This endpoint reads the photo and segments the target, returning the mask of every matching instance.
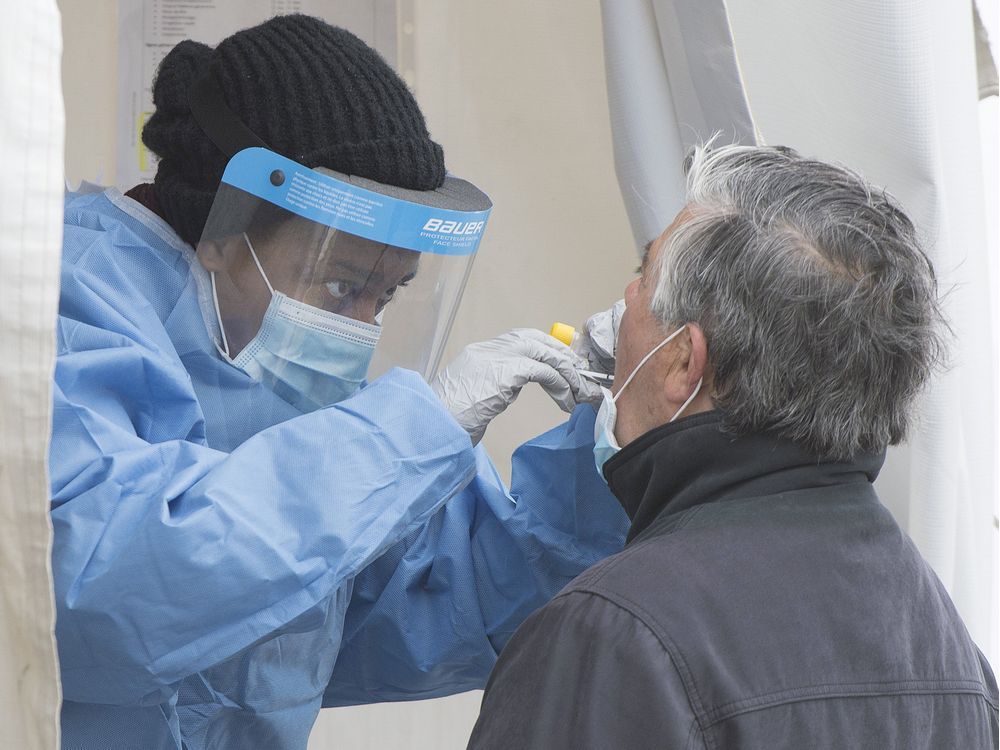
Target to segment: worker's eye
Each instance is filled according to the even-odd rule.
[[[334,280],[325,283],[325,287],[332,298],[337,301],[341,301],[359,292],[361,288],[357,285],[345,280]]]
[[[378,310],[381,311],[393,298],[399,288],[407,286],[409,283],[409,279],[407,279],[398,283],[384,292],[384,293],[378,304]]]
[[[408,280],[401,281],[389,289],[384,293],[384,298],[386,301],[391,300],[396,292],[399,288],[408,286],[409,282],[409,278]]]

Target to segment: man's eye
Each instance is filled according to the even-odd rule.
[[[353,294],[357,291],[357,287],[353,284],[347,281],[341,280],[335,280],[324,283],[328,292],[334,299],[339,301],[344,299]]]

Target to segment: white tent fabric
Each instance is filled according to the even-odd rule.
[[[754,122],[766,142],[791,146],[808,155],[853,166],[898,197],[921,231],[947,296],[946,307],[955,333],[952,368],[936,380],[925,399],[908,447],[893,452],[879,490],[947,587],[972,634],[994,665],[998,665],[996,595],[997,574],[995,514],[997,430],[994,422],[996,349],[989,312],[991,294],[977,105],[979,85],[971,4],[937,3],[930,0],[812,0],[808,3],[762,3],[755,0],[728,0],[729,20],[721,0],[706,5],[724,8],[720,14],[703,13],[699,21],[715,29],[680,25],[665,30],[707,3],[678,0],[604,0],[609,93],[621,188],[629,211],[640,245],[667,225],[675,213],[679,153],[676,132],[696,128],[693,138],[708,138],[720,123],[692,124],[674,90],[673,55],[661,46],[681,33],[685,52],[700,40],[727,38],[731,32],[747,92],[735,91],[732,64],[705,66],[702,77],[680,76],[710,97],[728,96],[736,110],[749,100]],[[648,155],[653,164],[647,176],[665,186],[669,200],[651,201],[655,188],[636,189],[635,172]],[[631,100],[647,91],[659,104],[647,111]]]
[[[55,615],[50,564],[51,538],[47,460],[51,414],[51,380],[55,357],[54,332],[58,292],[58,265],[62,235],[64,118],[60,81],[61,36],[60,19],[54,0],[7,4],[0,34],[0,161],[4,165],[0,185],[0,580],[0,747],[24,750],[53,750],[58,747],[60,691],[54,633]]]
[[[637,0],[602,0],[606,68],[616,170],[636,242],[640,248],[657,236],[684,204],[684,179],[681,167],[686,150],[717,130],[727,142],[756,143],[755,128],[743,90],[723,0],[684,2]]]

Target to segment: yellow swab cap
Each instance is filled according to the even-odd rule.
[[[568,346],[572,345],[576,331],[575,327],[561,322],[555,322],[550,329],[549,335],[555,338]]]

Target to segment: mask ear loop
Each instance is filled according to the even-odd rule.
[[[228,342],[224,328],[218,300],[215,272],[213,271],[210,275],[214,307],[216,313],[222,339],[222,347],[219,348],[225,356],[231,360]]]
[[[272,296],[273,297],[275,293],[274,289],[266,275],[250,240],[246,232],[243,232],[244,239],[251,253],[251,255],[260,273]]]
[[[686,324],[671,334],[644,356],[637,366],[633,370],[617,393],[611,398],[615,403],[641,368],[652,356],[684,330],[687,327]]]
[[[680,415],[694,400],[700,391],[703,382],[703,378],[700,378],[693,392],[680,408],[677,411],[670,421],[671,422],[675,421]]]
[[[227,358],[231,358],[227,337],[225,331],[218,299],[215,271],[210,273],[214,306],[217,317],[222,338],[222,345],[221,350]],[[256,266],[269,290],[273,298],[275,292],[263,269],[261,264],[249,238],[245,232],[243,232],[243,237],[249,249]]]

